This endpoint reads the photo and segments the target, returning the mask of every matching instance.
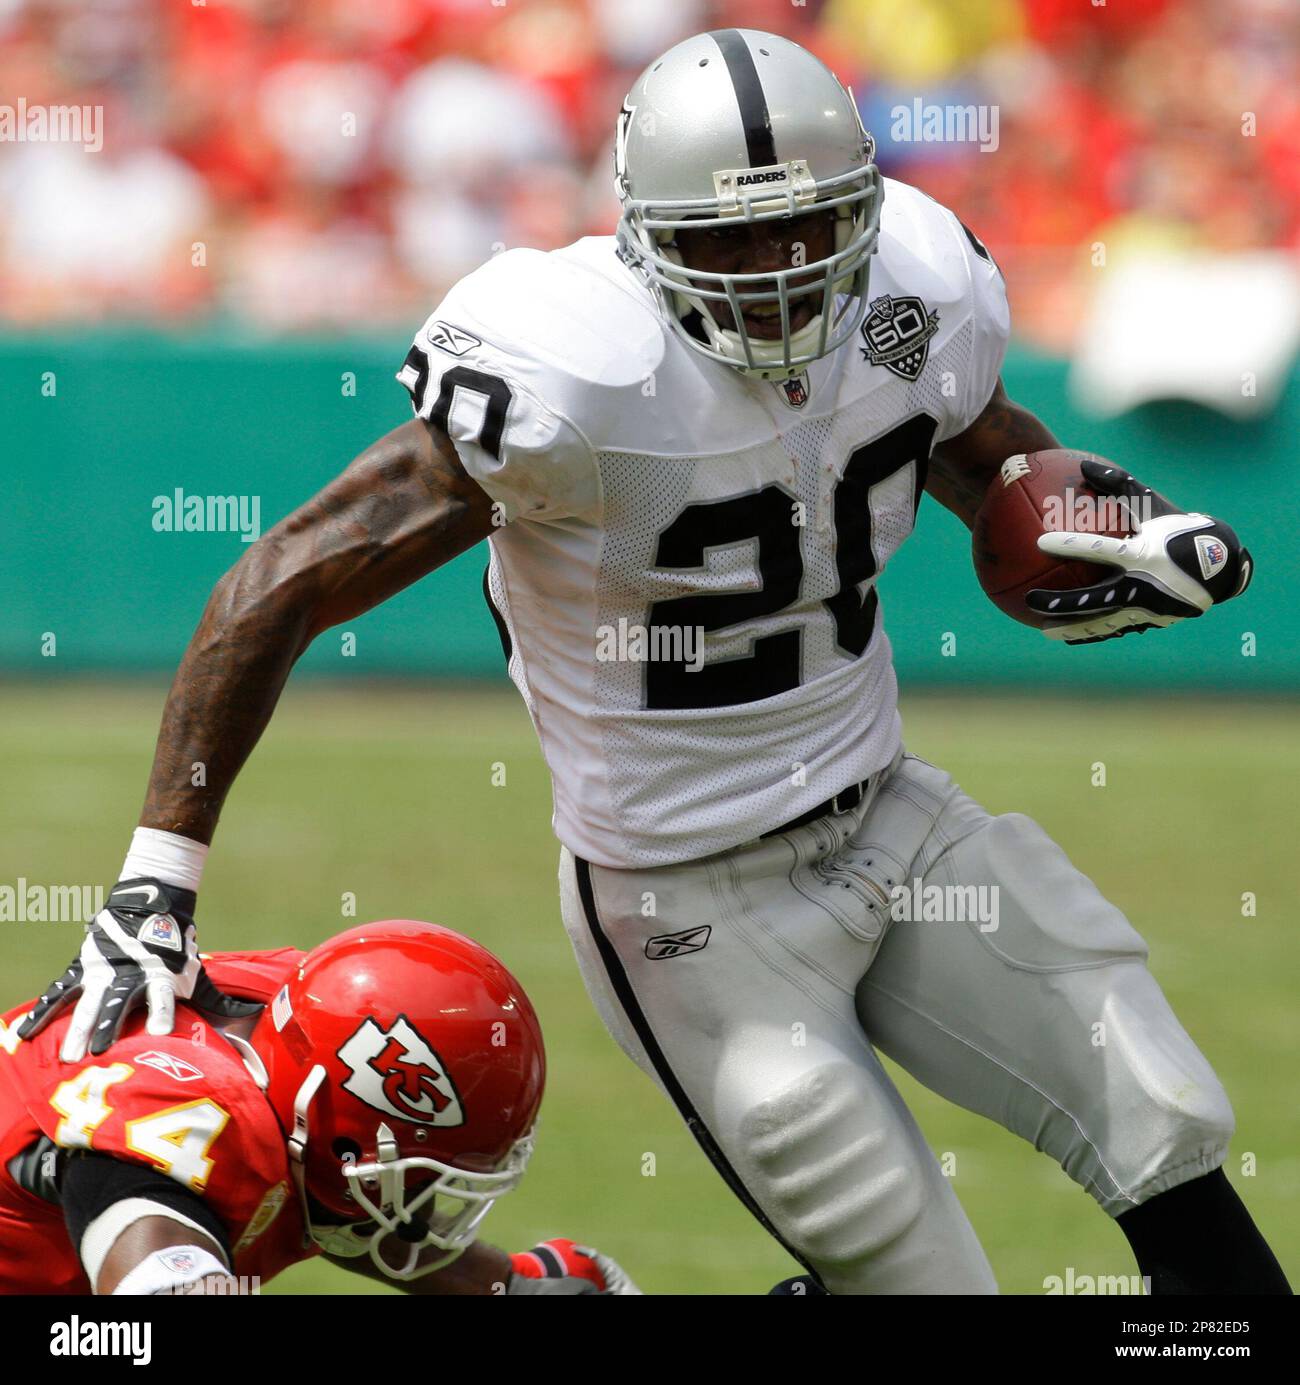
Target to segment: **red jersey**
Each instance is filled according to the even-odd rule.
[[[160,1171],[204,1198],[226,1229],[236,1276],[258,1276],[264,1283],[285,1268],[318,1252],[308,1238],[289,1167],[285,1135],[269,1102],[235,1046],[195,1010],[178,1003],[173,1034],[161,1038],[144,1032],[144,1010],[129,1019],[123,1037],[102,1055],[72,1065],[59,1062],[58,1051],[71,1017],[68,1010],[31,1041],[18,1040],[15,1029],[34,1001],[10,1009],[0,1020],[0,1293],[90,1293],[91,1286],[66,1229],[62,1209],[18,1185],[8,1167],[10,1159],[46,1134],[59,1147],[89,1149]],[[206,968],[217,987],[242,998],[268,1003],[304,955],[294,948],[205,956]]]

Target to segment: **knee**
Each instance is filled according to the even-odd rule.
[[[1217,1079],[1211,1075],[1154,1094],[1152,1124],[1158,1133],[1147,1175],[1136,1192],[1139,1201],[1218,1168],[1226,1156],[1228,1145],[1235,1130],[1235,1117],[1227,1094]]]
[[[1094,1195],[1110,1215],[1116,1216],[1151,1197],[1221,1167],[1236,1126],[1228,1095],[1203,1059],[1171,1080],[1149,1080],[1119,1126],[1127,1132],[1127,1139],[1097,1167],[1091,1157],[1084,1157]]]
[[[921,1216],[926,1202],[922,1176],[891,1111],[878,1105],[864,1089],[858,1072],[849,1064],[832,1063],[810,1070],[793,1083],[753,1105],[740,1125],[747,1155],[758,1176],[768,1214],[792,1248],[820,1266],[847,1266],[873,1257],[907,1234]]]

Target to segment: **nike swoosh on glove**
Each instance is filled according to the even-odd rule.
[[[1107,565],[1115,570],[1093,585],[1061,591],[1034,589],[1025,594],[1028,607],[1053,619],[1042,632],[1050,638],[1072,643],[1089,643],[1168,626],[1197,615],[1244,592],[1253,574],[1253,561],[1229,525],[1206,514],[1184,512],[1123,469],[1092,457],[1081,461],[1082,476],[1099,495],[1116,496],[1132,518],[1133,535],[1123,538],[1073,531],[1046,533],[1037,540],[1040,551],[1068,560],[1084,560]]]
[[[172,1033],[176,999],[180,998],[214,1018],[233,1019],[258,1012],[260,1005],[225,995],[211,982],[199,959],[193,915],[196,902],[195,893],[151,878],[118,881],[101,911],[89,925],[79,955],[42,996],[17,1031],[22,1040],[35,1036],[76,998],[72,1019],[59,1051],[61,1062],[79,1062],[89,1053],[98,1057],[119,1037],[126,1019],[143,1001],[148,1005],[147,1033],[157,1036]]]
[[[588,1293],[640,1295],[641,1291],[622,1268],[611,1258],[567,1239],[555,1238],[539,1244],[530,1251],[511,1255],[512,1275],[507,1294],[559,1293],[564,1294]]]

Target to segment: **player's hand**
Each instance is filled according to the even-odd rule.
[[[1207,514],[1184,512],[1121,468],[1091,457],[1081,462],[1083,477],[1099,495],[1116,497],[1128,512],[1134,534],[1120,539],[1094,533],[1056,532],[1039,536],[1038,549],[1066,560],[1088,560],[1111,568],[1092,586],[1059,591],[1036,589],[1025,594],[1027,606],[1056,620],[1043,630],[1048,637],[1073,644],[1097,642],[1199,616],[1211,606],[1243,593],[1253,573],[1252,559],[1229,526]]]
[[[60,1060],[73,1063],[104,1052],[120,1034],[127,1016],[144,1000],[148,1006],[147,1032],[159,1036],[172,1032],[176,998],[181,998],[214,1017],[234,1018],[256,1012],[260,1006],[224,995],[211,983],[198,956],[194,919],[195,893],[152,879],[121,880],[88,928],[78,957],[46,991],[18,1030],[20,1039],[33,1037],[77,998],[72,1018],[60,1049]]]
[[[591,1293],[637,1295],[642,1294],[626,1272],[612,1259],[591,1248],[579,1245],[570,1240],[558,1238],[541,1243],[532,1250],[510,1256],[513,1273],[507,1292],[513,1294],[559,1293],[564,1294]]]

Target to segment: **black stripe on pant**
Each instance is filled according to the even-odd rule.
[[[770,1235],[820,1283],[815,1271],[779,1234],[748,1190],[707,1127],[674,1073],[645,1016],[614,946],[602,930],[596,910],[589,862],[574,855],[579,894],[588,928],[601,957],[605,971],[622,1008],[653,1065],[656,1073],[691,1133],[717,1171],[750,1213]]]

